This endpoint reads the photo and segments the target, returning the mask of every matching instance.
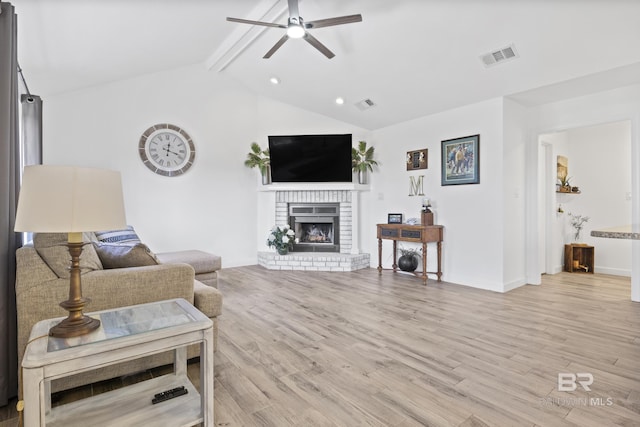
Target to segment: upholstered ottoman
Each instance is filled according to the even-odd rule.
[[[217,288],[217,271],[221,269],[221,257],[199,250],[186,250],[182,251],[158,253],[156,255],[161,264],[184,263],[191,265],[195,271],[195,279],[211,287]]]

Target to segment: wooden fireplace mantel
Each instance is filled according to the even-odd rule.
[[[320,182],[318,183],[274,183],[267,185],[263,185],[259,186],[258,191],[263,192],[294,191],[370,191],[370,185],[363,185],[356,183],[348,183]]]

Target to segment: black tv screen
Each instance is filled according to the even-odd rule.
[[[352,182],[351,156],[352,134],[342,135],[307,135],[285,136],[269,136],[269,147],[270,153],[271,175],[273,182]]]

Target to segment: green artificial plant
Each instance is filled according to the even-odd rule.
[[[247,158],[244,163],[246,167],[253,168],[258,167],[262,175],[266,174],[270,165],[270,155],[269,150],[262,150],[260,146],[254,141],[251,145],[251,152],[247,153]]]
[[[413,248],[408,248],[400,247],[399,250],[401,254],[401,256],[411,257],[419,259],[421,256],[422,249],[420,247],[419,249]]]
[[[379,164],[373,159],[374,155],[374,147],[367,148],[367,144],[366,141],[359,141],[358,148],[352,147],[352,171],[357,172],[373,171],[373,166],[377,166]]]
[[[558,181],[559,181],[561,187],[570,187],[570,183],[571,177],[568,177],[565,175],[563,176],[558,177]]]

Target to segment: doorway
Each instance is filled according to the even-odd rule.
[[[595,238],[590,236],[590,230],[630,225],[632,221],[631,214],[632,170],[631,157],[631,121],[621,121],[571,129],[538,136],[538,191],[539,269],[540,273],[554,274],[562,271],[563,245],[572,242],[572,230],[570,214],[588,216],[589,220],[585,225],[579,242],[596,247],[596,272],[600,273],[631,277],[632,262],[631,258],[632,244],[630,240]],[[558,154],[568,159],[568,174],[572,186],[577,187],[579,191],[568,193],[556,192],[556,161]]]

